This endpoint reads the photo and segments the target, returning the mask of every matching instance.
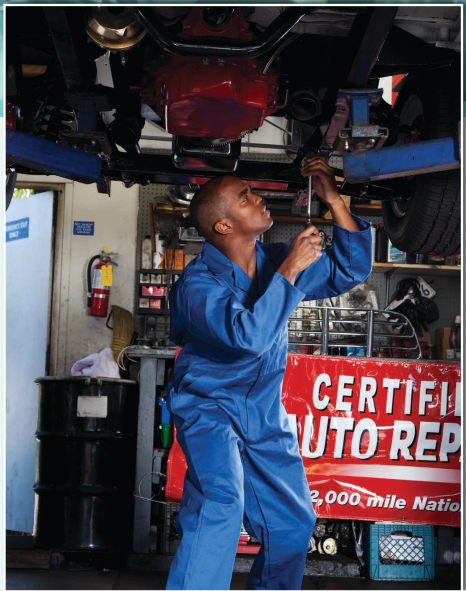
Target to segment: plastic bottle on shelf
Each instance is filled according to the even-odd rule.
[[[152,265],[154,269],[165,269],[166,244],[165,237],[162,235],[157,233],[155,236],[155,243],[156,249],[153,255],[153,265]]]
[[[158,400],[158,403],[160,407],[160,421],[159,426],[161,438],[161,444],[163,448],[171,447],[173,440],[172,427],[170,414],[167,408],[166,403],[166,390],[161,390]]]
[[[377,228],[376,237],[376,256],[375,261],[380,263],[387,262],[387,236],[384,225],[383,223],[379,223]]]
[[[142,242],[141,259],[141,269],[152,269],[152,250],[151,239],[149,235],[146,235]]]

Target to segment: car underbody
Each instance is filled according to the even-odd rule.
[[[6,7],[7,94],[7,172],[56,174],[96,185],[99,192],[109,193],[111,180],[126,185],[157,183],[196,185],[222,173],[237,176],[258,188],[282,192],[291,197],[308,185],[298,169],[307,154],[326,155],[349,195],[384,201],[384,216],[394,218],[387,229],[393,243],[406,251],[456,253],[460,247],[458,124],[460,117],[460,6],[343,7],[321,6],[170,7],[98,5],[82,7]],[[450,220],[435,240],[428,238],[433,229],[422,229],[414,242],[400,226],[409,224],[419,206],[416,185],[446,177],[447,188],[438,201],[438,210],[448,208]],[[281,128],[283,141],[266,147],[284,156],[283,163],[248,159],[244,148],[254,143],[265,123]],[[448,121],[440,121],[425,97],[427,84],[444,89],[448,96],[443,102]],[[384,100],[378,83],[382,77],[404,75],[395,106]],[[146,150],[150,136],[158,148],[161,139],[172,143],[170,153],[154,154]],[[415,155],[417,168],[406,164],[408,148]],[[431,226],[440,215],[431,212]],[[380,160],[387,156],[390,166]]]

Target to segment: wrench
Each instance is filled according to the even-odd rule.
[[[311,174],[308,178],[308,191],[307,210],[306,223],[306,227],[310,225],[311,225],[311,208],[312,186],[312,176]],[[301,166],[304,166],[306,163],[306,158],[312,156],[314,156],[314,153],[310,152],[302,161]]]

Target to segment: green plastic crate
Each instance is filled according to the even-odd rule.
[[[366,563],[368,570],[368,577],[375,580],[411,580],[426,581],[434,579],[434,539],[433,526],[401,524],[365,524],[365,542],[364,546]]]

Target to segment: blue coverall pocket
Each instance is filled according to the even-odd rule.
[[[170,393],[170,402],[171,412],[176,413],[176,410],[179,406],[180,401],[187,396],[192,395],[205,395],[205,385],[201,385],[197,383],[202,377],[207,376],[208,372],[205,368],[196,368],[189,369],[179,382],[177,386],[172,389]]]

